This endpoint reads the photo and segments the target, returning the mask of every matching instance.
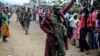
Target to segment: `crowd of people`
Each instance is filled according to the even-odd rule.
[[[100,11],[96,11],[94,7],[91,7],[91,9],[89,11],[87,7],[85,7],[82,11],[81,9],[81,13],[79,17],[78,16],[76,13],[73,13],[69,12],[67,16],[66,16],[68,20],[66,20],[68,28],[68,32],[67,30],[69,39],[71,39],[73,45],[75,46],[76,45],[76,41],[78,41],[79,44],[78,45],[79,49],[80,47],[80,52],[89,51],[86,53],[90,52],[90,49],[94,50],[95,49],[99,49],[100,45],[100,40],[99,31],[100,31],[98,27],[99,27],[99,25],[100,13],[97,13]]]
[[[79,52],[86,52],[87,55],[91,53],[91,51],[89,50],[99,49],[100,45],[100,35],[99,37],[100,33],[99,34],[100,30],[99,28],[100,24],[99,26],[100,21],[99,23],[100,17],[100,13],[99,9],[98,12],[93,6],[89,7],[86,5],[82,6],[81,4],[82,8],[80,9],[80,13],[77,13],[74,11],[69,10],[72,5],[74,4],[74,0],[72,0],[68,5],[64,6],[64,8],[59,7],[59,4],[53,6],[53,9],[42,9],[44,8],[37,7],[33,10],[31,11],[32,13],[29,13],[30,10],[28,11],[25,10],[25,8],[21,8],[20,12],[18,8],[17,13],[18,18],[17,21],[19,20],[23,28],[24,27],[25,29],[25,25],[27,30],[29,27],[30,21],[35,21],[40,24],[41,29],[47,34],[46,46],[45,55],[46,56],[56,56],[54,55],[60,56],[64,56],[65,54],[65,49],[68,50],[68,39],[70,40],[73,46],[75,46],[80,49]],[[29,19],[32,17],[33,16],[33,19]],[[25,16],[29,14],[30,16]],[[27,32],[26,30],[26,35],[27,33]],[[26,18],[27,20],[24,19]],[[30,14],[33,14],[31,15]],[[25,23],[27,24],[24,24]]]

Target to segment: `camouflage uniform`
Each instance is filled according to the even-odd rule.
[[[66,52],[65,54],[65,45],[64,41],[65,33],[64,32],[66,31],[63,26],[64,26],[62,20],[60,20],[61,18],[58,20],[57,16],[55,15],[54,14],[51,18],[51,19],[53,22],[54,23],[51,22],[51,24],[53,24],[55,29],[56,35],[57,33],[57,38],[58,38],[60,39],[56,39],[52,45],[50,51],[50,56],[57,56],[55,55],[60,56],[65,56]]]
[[[27,35],[28,33],[28,31],[31,19],[31,13],[30,8],[27,9],[29,10],[25,12],[24,24],[24,28],[26,32]]]
[[[26,14],[25,8],[22,8],[20,14],[19,19],[20,23],[24,29],[24,20],[26,16],[25,14]]]
[[[19,21],[20,11],[19,7],[16,11],[17,17],[17,23]]]
[[[43,21],[42,19],[42,22],[40,24],[41,29],[47,34],[46,44],[45,51],[45,56],[65,56],[66,53],[65,50],[68,50],[68,44],[67,40],[68,42],[67,36],[67,32],[66,27],[65,29],[66,24],[64,16],[66,13],[74,3],[74,0],[73,0],[65,6],[63,7],[65,8],[61,9],[62,8],[57,5],[54,5],[53,8],[53,12],[55,13],[51,13],[49,12],[45,17]]]
[[[65,47],[64,38],[66,34],[66,30],[65,25],[63,25],[64,20],[62,18],[60,14],[59,17],[57,15],[53,14],[51,17],[50,24],[52,24],[55,32],[56,34],[57,39],[55,39],[55,40],[51,47],[50,52],[50,56],[65,56],[66,52],[65,54]],[[61,7],[58,5],[54,5],[53,8],[55,10],[59,10]]]

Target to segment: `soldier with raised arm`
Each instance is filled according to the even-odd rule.
[[[61,6],[57,5],[57,4],[53,6],[53,13],[50,12],[52,11],[48,11],[47,15],[46,16],[44,20],[43,18],[43,20],[40,24],[41,29],[47,34],[47,37],[45,51],[45,56],[65,56],[66,54],[65,50],[68,49],[67,36],[66,31],[67,33],[65,20],[64,15],[67,13],[65,12],[69,12],[68,11],[73,4],[74,4],[75,0],[70,0],[72,1],[68,4],[62,9],[61,10]]]

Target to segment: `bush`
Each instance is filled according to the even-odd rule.
[[[73,5],[71,9],[71,11],[73,11],[77,13],[79,13],[79,7],[78,9],[77,5]]]

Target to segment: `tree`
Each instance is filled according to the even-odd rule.
[[[94,7],[95,5],[96,9],[99,9],[100,11],[100,0],[95,0],[94,3]]]
[[[52,3],[57,4],[62,4],[64,2],[60,0],[53,0]]]
[[[0,7],[4,6],[4,5],[0,0]]]

